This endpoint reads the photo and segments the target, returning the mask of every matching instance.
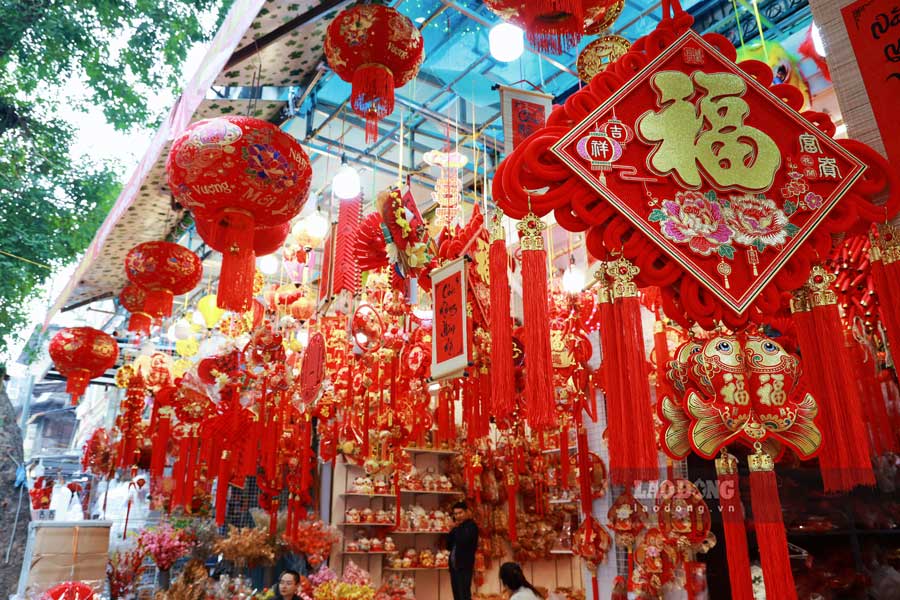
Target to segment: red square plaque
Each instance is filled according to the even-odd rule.
[[[553,146],[552,151],[611,204],[734,311],[743,312],[864,171],[866,166],[690,30]]]

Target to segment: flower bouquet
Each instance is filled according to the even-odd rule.
[[[109,584],[109,595],[111,600],[117,600],[124,597],[131,592],[136,581],[145,568],[142,564],[145,556],[144,551],[140,548],[135,548],[129,551],[114,553],[108,561],[106,571]]]
[[[332,547],[341,540],[336,529],[320,521],[307,520],[300,523],[297,527],[297,534],[295,538],[290,540],[285,540],[292,552],[305,555],[308,563],[314,568],[319,566],[329,557]]]
[[[137,540],[138,547],[151,557],[160,571],[168,571],[178,559],[186,555],[190,550],[190,546],[183,533],[174,529],[170,523],[164,521],[156,528],[142,531]]]
[[[313,600],[373,600],[375,593],[375,589],[368,585],[350,583],[333,581],[328,581],[314,590]]]
[[[214,544],[214,553],[222,554],[224,559],[234,564],[239,568],[269,564],[275,561],[276,553],[270,542],[267,530],[259,528],[241,528],[229,526],[228,535]]]

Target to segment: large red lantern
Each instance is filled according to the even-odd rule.
[[[256,257],[272,254],[282,247],[290,231],[290,223],[286,222],[272,227],[258,227],[254,230],[253,249]],[[195,224],[198,233],[213,250],[221,253],[225,247],[220,240],[215,237],[215,224],[200,220],[196,220]]]
[[[377,122],[393,112],[394,105],[394,89],[401,87],[413,79],[417,74],[424,57],[424,44],[422,36],[411,20],[393,8],[375,4],[361,4],[342,11],[328,27],[325,42],[325,53],[330,67],[342,79],[352,84],[351,102],[354,112],[366,119],[367,127],[367,140],[377,139]]]
[[[308,156],[295,139],[272,124],[258,119],[240,116],[225,116],[193,123],[173,144],[167,162],[168,182],[178,202],[190,210],[198,222],[206,221],[211,230],[200,234],[209,245],[224,252],[217,296],[218,307],[240,312],[247,311],[252,297],[255,268],[255,239],[260,229],[281,226],[298,214],[307,200],[312,172]]]
[[[62,328],[52,339],[49,346],[49,353],[59,373],[67,378],[66,390],[71,396],[73,405],[77,404],[79,397],[83,395],[91,379],[102,375],[116,364],[119,349],[115,339],[102,331],[89,327]]]
[[[149,333],[153,318],[149,313],[145,312],[144,307],[146,301],[147,293],[141,286],[130,284],[124,287],[119,295],[120,304],[131,313],[128,325],[128,331],[144,333]]]
[[[140,244],[131,249],[125,259],[126,275],[130,281],[146,290],[146,297],[142,311],[148,313],[153,317],[171,317],[174,296],[189,292],[198,284],[202,276],[202,261],[193,251],[174,243],[161,241],[153,241]]]

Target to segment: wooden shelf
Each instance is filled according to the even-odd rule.
[[[397,496],[394,494],[382,494],[359,492],[345,492],[340,494],[341,497],[356,497],[379,498],[394,498]]]
[[[550,551],[551,556],[552,555],[573,555],[573,551],[569,549],[554,549]]]
[[[404,568],[400,568],[386,567],[382,570],[388,571],[401,572],[426,571],[441,571],[448,569],[445,567],[426,567]]]
[[[436,495],[453,496],[457,496],[462,495],[462,492],[453,490],[449,491],[427,490],[423,490],[401,489],[401,493],[409,494],[424,495]]]
[[[552,499],[548,501],[549,504],[554,505],[560,505],[571,504],[579,502],[579,498],[570,498],[568,499]]]
[[[393,522],[389,523],[367,523],[363,522],[357,523],[344,522],[338,524],[339,526],[362,527],[394,527],[395,525]]]
[[[396,530],[390,533],[395,534],[420,535],[440,535],[449,533],[450,530]]]
[[[429,448],[407,447],[402,449],[411,454],[429,454],[442,456],[446,456],[457,455],[458,452],[454,450],[449,450]]]
[[[542,451],[543,454],[557,454],[560,452],[558,448],[554,448],[552,449],[547,449]],[[568,449],[570,452],[575,451],[577,451],[577,446],[570,446]]]
[[[343,551],[342,554],[349,555],[386,555],[397,554],[397,551],[390,552],[384,551],[368,551],[370,552],[362,551]]]

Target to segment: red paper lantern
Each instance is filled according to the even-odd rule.
[[[71,395],[73,405],[77,404],[79,397],[83,395],[91,379],[102,375],[116,364],[119,349],[115,339],[102,331],[89,327],[74,327],[60,330],[50,342],[49,353],[58,371],[67,378],[67,392]]]
[[[528,41],[538,52],[558,55],[578,45],[584,34],[597,34],[606,30],[620,13],[621,8],[616,0],[535,0],[527,2],[520,2],[512,0],[485,0],[485,5],[504,20],[525,29]]]
[[[146,295],[143,311],[155,317],[171,317],[174,296],[189,292],[198,284],[202,276],[202,262],[196,254],[188,249],[175,243],[160,241],[153,241],[140,244],[131,249],[125,259],[126,275],[131,282],[144,288]]]
[[[256,257],[268,255],[273,253],[280,249],[290,232],[290,223],[286,222],[272,227],[258,227],[254,230],[253,243],[253,249]],[[198,219],[195,223],[198,233],[213,250],[222,253],[225,247],[223,240],[215,238],[215,224]]]
[[[128,324],[128,331],[135,332],[145,333],[149,334],[153,318],[150,314],[144,311],[144,306],[146,301],[147,293],[143,288],[137,285],[131,284],[125,286],[119,294],[119,300],[121,305],[132,314]]]
[[[168,182],[178,202],[192,211],[196,220],[208,222],[213,228],[202,237],[210,246],[224,251],[217,297],[218,307],[241,312],[247,310],[252,297],[255,266],[256,234],[259,229],[282,226],[299,213],[307,199],[312,172],[308,156],[295,139],[272,124],[258,119],[240,116],[224,116],[194,123],[173,143],[167,162]]]
[[[411,20],[393,8],[375,4],[360,4],[342,11],[328,27],[325,42],[325,53],[330,67],[343,80],[352,83],[351,104],[355,113],[367,119],[367,140],[377,139],[377,122],[393,112],[394,105],[394,89],[403,86],[415,77],[424,58],[424,44],[422,36]]]

